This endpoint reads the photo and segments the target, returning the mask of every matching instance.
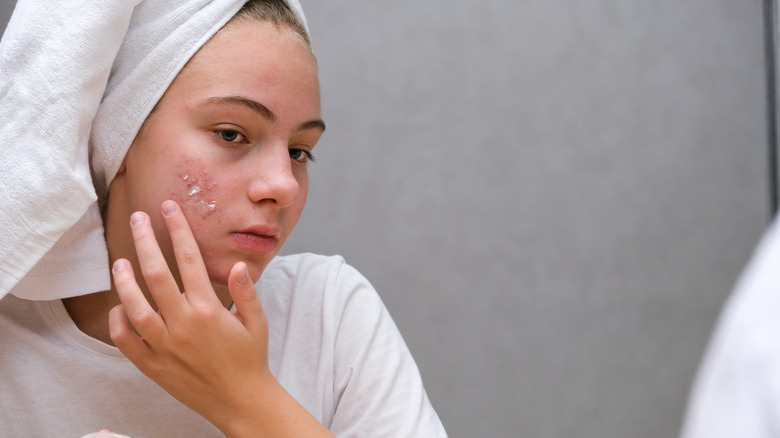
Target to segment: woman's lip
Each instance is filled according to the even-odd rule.
[[[275,234],[259,234],[249,231],[243,231],[241,232],[233,232],[229,233],[229,236],[232,241],[238,245],[256,252],[267,253],[273,252],[276,248],[277,242],[277,238]]]

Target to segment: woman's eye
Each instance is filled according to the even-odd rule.
[[[230,129],[218,129],[214,131],[221,140],[230,143],[246,142],[246,138],[242,134],[236,130]]]
[[[314,157],[311,152],[301,149],[294,148],[289,150],[289,154],[292,159],[299,162],[304,163],[310,161],[314,161]]]

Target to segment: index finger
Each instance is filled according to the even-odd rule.
[[[143,212],[136,212],[131,215],[131,228],[140,269],[148,290],[159,310],[170,316],[180,311],[182,300],[181,293],[174,277],[163,255],[157,240],[154,235],[154,231],[147,214]]]
[[[162,212],[169,232],[183,287],[189,299],[218,300],[211,287],[211,283],[197,243],[186,219],[178,204],[170,199],[162,203]]]

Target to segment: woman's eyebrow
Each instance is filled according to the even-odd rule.
[[[325,122],[320,119],[316,119],[318,120],[313,120],[305,122],[298,126],[297,131],[301,131],[311,129],[318,129],[323,132],[325,131],[326,127]]]
[[[222,96],[220,97],[211,97],[207,99],[207,102],[221,105],[239,105],[247,107],[257,113],[264,118],[272,122],[276,121],[276,115],[263,104],[254,100],[240,96]]]
[[[221,105],[240,105],[248,108],[259,114],[262,117],[274,123],[277,119],[275,114],[263,104],[252,99],[241,96],[232,95],[234,96],[225,96],[211,97],[205,100],[209,103]],[[311,129],[318,129],[324,132],[326,128],[324,121],[320,119],[303,122],[296,130],[299,131]]]

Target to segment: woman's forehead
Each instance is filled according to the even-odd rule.
[[[264,102],[272,93],[280,98],[295,100],[316,98],[319,106],[319,89],[316,66],[309,49],[291,29],[268,22],[241,20],[227,26],[202,47],[173,81],[166,95],[174,93],[192,97],[241,95]]]
[[[249,57],[257,57],[282,56],[276,61],[282,61],[293,51],[302,51],[308,53],[314,62],[313,53],[305,41],[292,29],[285,25],[264,21],[244,19],[235,21],[229,23],[219,31],[195,54],[190,62],[208,62],[214,58],[227,58],[238,55]],[[207,60],[198,61],[203,58]]]
[[[184,117],[232,117],[248,108],[261,117],[294,130],[300,130],[303,125],[324,131],[324,124],[321,119],[319,87],[316,68],[310,51],[289,29],[269,23],[243,20],[224,29],[200,50],[174,80],[164,94],[152,115],[165,113],[169,123]]]
[[[177,77],[186,76],[193,76],[204,85],[212,83],[223,78],[250,80],[276,75],[284,75],[291,71],[308,72],[316,78],[317,74],[313,56],[307,45],[289,28],[268,22],[241,20],[230,24],[221,30],[197,52]]]

